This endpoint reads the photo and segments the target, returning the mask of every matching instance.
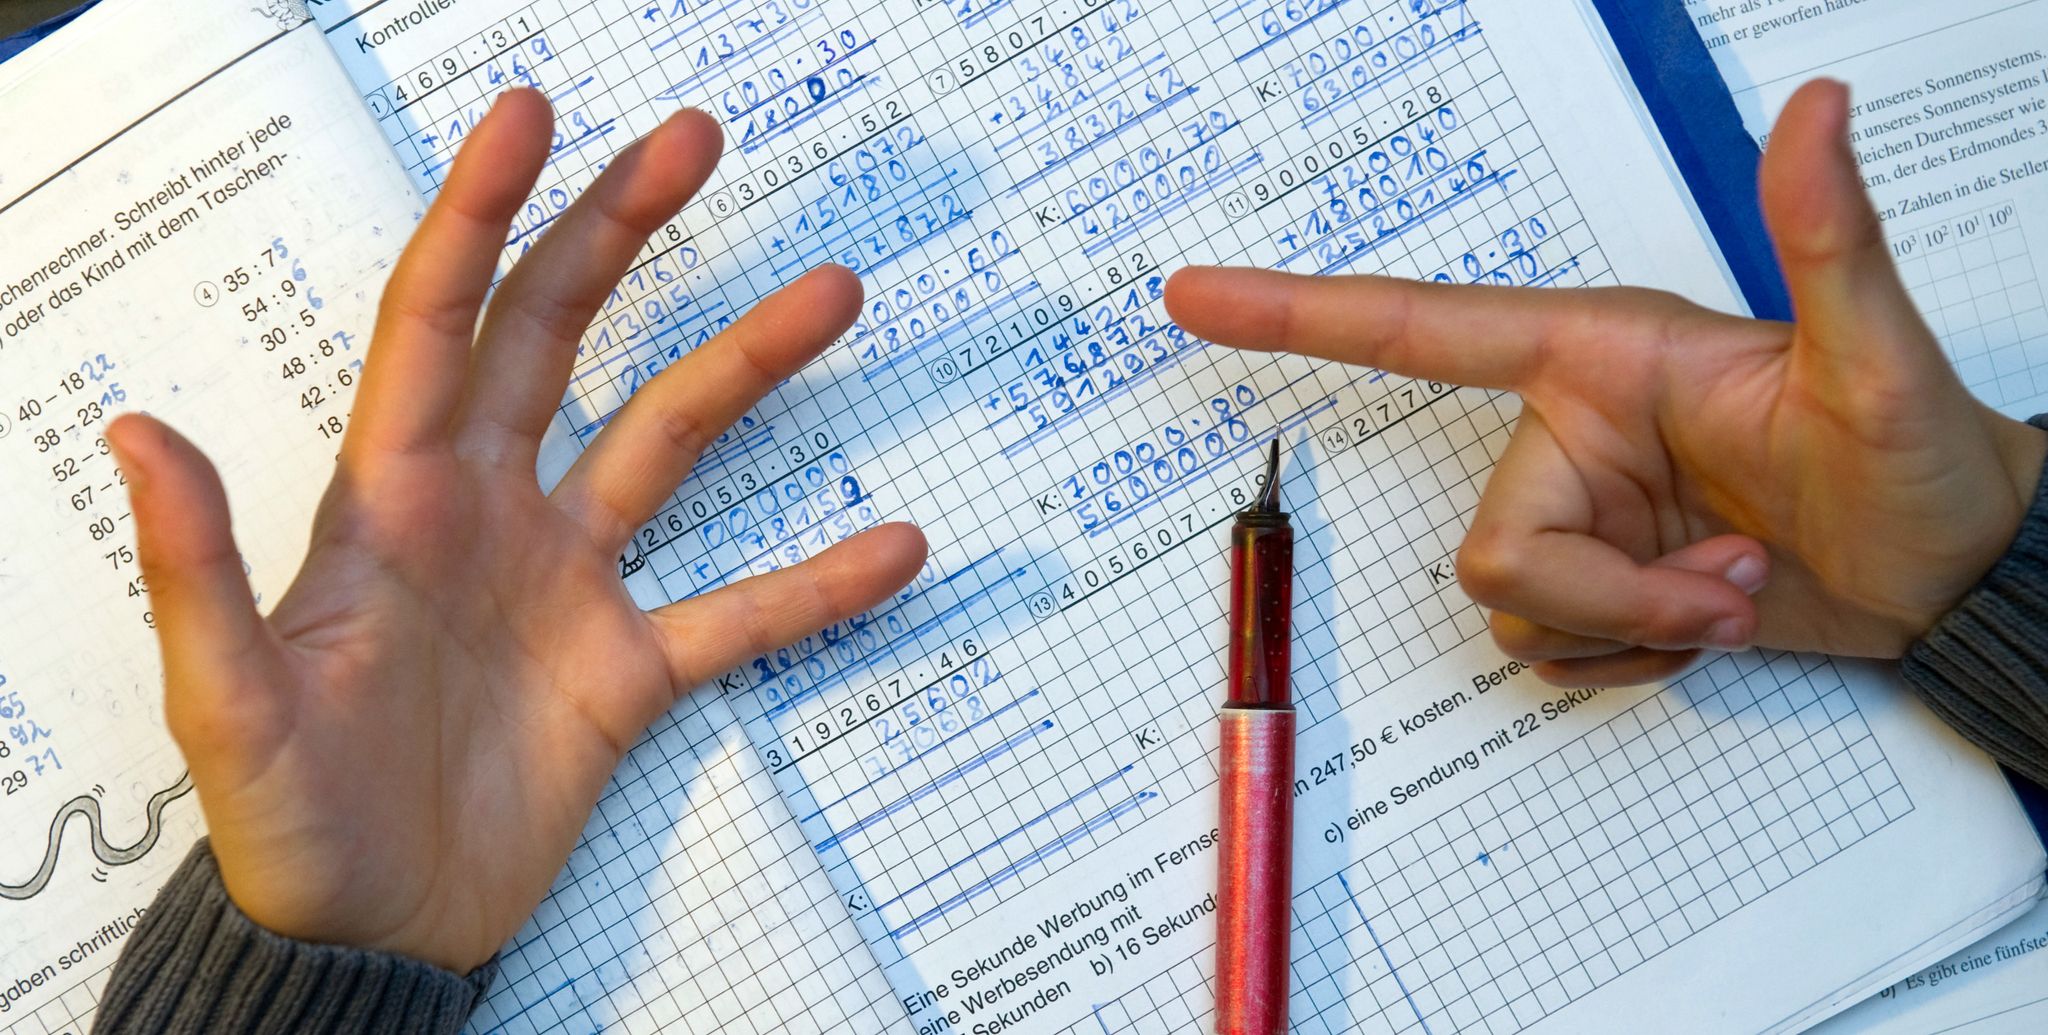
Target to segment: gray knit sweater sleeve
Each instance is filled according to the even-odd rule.
[[[488,987],[496,968],[493,962],[466,978],[419,961],[391,954],[306,943],[276,935],[256,925],[229,899],[207,841],[200,841],[150,906],[119,959],[95,1015],[94,1033],[370,1033],[451,1033],[459,1031]]]
[[[2009,768],[2040,784],[2048,785],[2048,472],[2044,476],[2011,549],[1960,604],[1909,650],[1902,663],[1902,673],[1939,715]],[[2048,414],[2029,422],[2048,429]]]

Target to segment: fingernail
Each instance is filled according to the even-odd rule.
[[[1754,595],[1764,587],[1767,581],[1768,569],[1762,560],[1752,555],[1743,555],[1729,565],[1723,575],[1726,580],[1748,595]]]
[[[1748,638],[1743,629],[1743,622],[1739,619],[1730,618],[1722,620],[1711,627],[1707,636],[1706,646],[1727,651],[1736,651],[1748,647]]]

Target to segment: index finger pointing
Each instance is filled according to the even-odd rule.
[[[1253,269],[1193,267],[1177,271],[1166,284],[1165,302],[1172,319],[1196,336],[1232,347],[1289,352],[1380,368],[1399,375],[1514,391],[1529,382],[1545,343],[1556,338],[1562,325],[1587,313],[1588,301],[1576,292],[1437,284],[1374,276],[1305,276]]]

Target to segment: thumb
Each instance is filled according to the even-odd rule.
[[[182,740],[189,734],[206,735],[206,717],[221,712],[199,696],[226,693],[262,677],[257,668],[270,660],[271,641],[267,627],[257,611],[232,534],[226,494],[216,470],[195,445],[152,417],[130,414],[115,420],[105,434],[126,478],[138,536],[138,558],[147,584],[166,674],[167,716]]]
[[[1760,179],[1764,213],[1774,239],[1806,343],[1827,358],[1860,367],[1889,359],[1891,372],[1904,375],[1930,374],[1929,364],[1946,365],[1899,278],[1880,219],[1864,187],[1850,137],[1850,93],[1843,83],[1822,79],[1807,84],[1794,94],[1782,111],[1762,163]]]

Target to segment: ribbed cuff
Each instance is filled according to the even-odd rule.
[[[488,988],[497,968],[494,960],[465,978],[429,964],[393,954],[302,942],[277,935],[256,925],[228,898],[208,842],[201,839],[159,894],[124,947],[96,1013],[95,1033],[240,1033],[244,1032],[449,1034],[459,1031]]]
[[[1902,673],[1936,712],[2005,765],[2039,783],[2048,783],[2048,472],[2044,476],[2010,550],[1956,608],[1940,620],[1902,659]],[[2028,422],[2048,429],[2048,414]]]

